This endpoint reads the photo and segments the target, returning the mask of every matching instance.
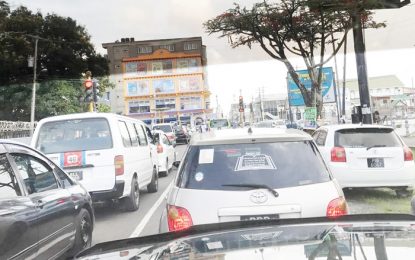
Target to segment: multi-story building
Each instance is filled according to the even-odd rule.
[[[415,92],[413,88],[407,87],[404,84],[399,78],[394,75],[389,75],[385,76],[373,77],[369,78],[369,91],[371,98],[372,111],[378,111],[382,117],[385,116],[401,116],[406,113],[414,111],[415,107],[414,96]],[[350,106],[352,107],[360,104],[358,85],[358,80],[350,80],[345,82],[348,94],[348,98],[350,102]]]
[[[121,112],[126,115],[140,119],[148,123],[156,121],[182,121],[189,123],[194,119],[199,118],[206,119],[213,112],[210,108],[210,94],[207,82],[206,65],[207,65],[206,48],[202,43],[202,37],[140,41],[136,41],[132,38],[125,38],[118,42],[102,44],[107,49],[111,75],[117,86],[109,98],[114,99],[111,103],[114,112]]]

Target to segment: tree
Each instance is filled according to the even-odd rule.
[[[110,113],[111,111],[111,107],[108,105],[100,103],[97,108],[98,110],[98,112],[105,113]]]
[[[298,87],[303,97],[306,106],[317,107],[317,112],[320,117],[323,104],[321,83],[323,66],[332,59],[342,46],[352,26],[351,16],[357,9],[363,13],[365,28],[376,28],[386,26],[382,23],[377,23],[373,21],[371,12],[365,10],[364,6],[355,3],[359,1],[339,0],[326,1],[316,0],[282,0],[278,3],[269,3],[265,1],[255,4],[251,9],[243,8],[238,4],[224,13],[208,21],[204,25],[208,34],[221,33],[220,37],[227,37],[233,48],[245,45],[251,48],[252,44],[258,44],[272,58],[284,63],[290,76]],[[311,89],[307,89],[301,82],[289,58],[297,56],[302,57],[312,83]],[[334,51],[327,48],[334,43]]]
[[[82,73],[90,69],[93,75],[106,82],[100,86],[101,93],[105,93],[105,87],[113,87],[108,81],[107,76],[109,72],[108,62],[104,57],[96,52],[86,29],[71,18],[52,14],[43,15],[39,12],[34,13],[21,5],[12,11],[6,1],[0,1],[0,101],[0,119],[7,120],[16,120],[28,121],[30,116],[30,103],[32,90],[33,68],[28,66],[28,60],[34,53],[34,41],[32,36],[36,35],[42,38],[38,44],[38,90],[36,102],[36,119],[58,114],[62,114],[82,111],[83,104],[79,102],[82,95],[83,86]],[[75,105],[82,110],[75,109]],[[64,98],[70,98],[69,102]]]

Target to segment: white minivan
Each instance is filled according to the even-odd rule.
[[[158,192],[158,170],[156,156],[152,151],[150,140],[146,133],[146,126],[142,121],[114,114],[100,113],[80,113],[46,118],[40,121],[37,126],[31,141],[31,146],[43,152],[53,161],[59,165],[75,179],[79,181],[87,190],[95,201],[100,201],[120,199],[127,210],[134,211],[138,209],[140,200],[139,190],[146,187],[149,192]]]

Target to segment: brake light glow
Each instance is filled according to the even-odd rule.
[[[169,231],[177,231],[184,230],[190,228],[193,224],[192,219],[190,214],[185,208],[174,206],[168,205],[168,213],[167,211],[168,217],[168,223]]]
[[[407,161],[413,161],[413,154],[410,148],[409,148],[405,146],[404,149],[404,160]]]
[[[327,207],[326,214],[327,217],[330,218],[336,218],[348,214],[348,206],[346,201],[344,197],[340,197],[330,201],[330,202]]]
[[[174,135],[169,135],[167,136],[170,141],[174,140]]]
[[[346,153],[344,148],[342,147],[333,147],[331,150],[331,161],[334,162],[346,162]]]
[[[160,143],[158,146],[157,144],[157,153],[163,153],[163,147]]]
[[[118,176],[123,175],[124,173],[124,160],[123,155],[116,155],[114,159],[115,171],[115,175]]]

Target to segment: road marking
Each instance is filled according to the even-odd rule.
[[[167,194],[170,190],[173,184],[174,179],[173,179],[166,189],[153,206],[147,213],[143,218],[139,224],[137,226],[134,231],[130,236],[130,238],[137,237],[140,235],[144,228],[147,224],[155,212],[163,201],[167,195]]]

